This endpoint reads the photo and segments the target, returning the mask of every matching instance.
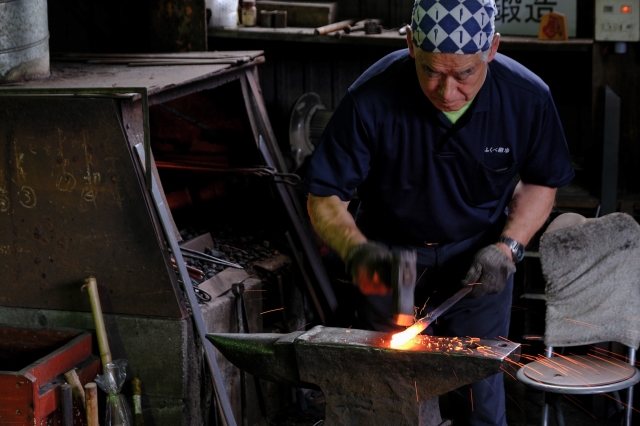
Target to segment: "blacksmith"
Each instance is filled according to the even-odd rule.
[[[350,88],[336,110],[311,161],[305,182],[309,194],[308,207],[316,233],[341,257],[361,294],[357,314],[360,327],[382,331],[399,330],[392,321],[389,279],[392,250],[417,250],[418,256],[417,307],[429,311],[466,284],[480,282],[471,293],[426,331],[441,336],[470,336],[491,339],[508,336],[515,263],[522,260],[525,246],[549,217],[557,188],[570,182],[574,175],[560,120],[547,85],[522,65],[498,53],[500,38],[494,27],[496,8],[493,0],[416,0],[410,29],[407,33],[408,49],[391,53],[369,68]],[[457,406],[458,424],[485,425],[505,425],[505,400],[501,374],[460,389],[450,396]],[[355,220],[346,208],[356,192],[361,204]]]

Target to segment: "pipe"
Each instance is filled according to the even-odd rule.
[[[50,75],[49,52],[49,40],[47,6],[47,0],[6,0],[0,2],[0,84],[26,80],[46,78]]]

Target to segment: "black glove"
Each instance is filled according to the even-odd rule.
[[[384,246],[373,242],[368,242],[354,247],[350,250],[345,259],[346,272],[351,275],[353,282],[360,290],[363,294],[370,295],[385,295],[391,293],[392,252]]]
[[[512,261],[500,248],[495,245],[490,245],[477,252],[462,284],[464,286],[478,282],[483,283],[475,285],[473,289],[469,294],[469,298],[478,298],[488,294],[495,294],[499,293],[503,290],[507,280],[516,270],[515,264]]]

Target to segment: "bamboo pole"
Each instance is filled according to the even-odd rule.
[[[102,363],[104,369],[107,364],[112,362],[112,357],[106,332],[98,291],[97,282],[94,277],[90,277],[85,280],[85,284],[81,289],[87,288],[89,295],[91,307],[93,314],[100,355]]]
[[[98,417],[97,385],[92,382],[85,384],[86,402],[86,420],[87,426],[99,426]]]
[[[65,377],[68,383],[71,385],[72,389],[73,396],[76,400],[78,406],[85,407],[85,393],[81,383],[77,374],[74,370],[70,370],[64,374]]]
[[[141,387],[142,389],[141,380],[136,377],[131,380],[131,385],[133,397],[134,415],[134,426],[144,426],[144,421],[142,413],[141,402]]]

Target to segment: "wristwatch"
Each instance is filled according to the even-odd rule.
[[[525,251],[525,247],[517,241],[505,236],[500,236],[497,242],[502,242],[508,246],[512,253],[514,263],[521,262],[524,257]]]

